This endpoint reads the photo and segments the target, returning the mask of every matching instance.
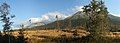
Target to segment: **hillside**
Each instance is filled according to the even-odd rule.
[[[73,27],[74,28],[79,27],[77,26],[85,27],[85,23],[87,22],[86,18],[87,20],[87,16],[81,12],[80,11],[71,16],[63,20],[59,20],[59,22],[58,20],[60,28],[63,29],[67,28],[69,26]],[[115,29],[112,29],[112,31],[120,30],[119,28],[120,26],[117,25],[119,25],[120,21],[120,17],[118,17],[114,16],[110,14],[108,15],[109,19],[110,23],[111,23],[111,27]],[[38,29],[45,29],[45,28],[49,29],[53,29],[57,28],[57,22],[56,21],[42,26],[33,27],[35,28]],[[71,25],[70,26],[70,21],[71,21]],[[115,25],[116,25],[118,26],[114,26]],[[110,30],[111,30],[111,29],[110,28]]]
[[[64,19],[65,20],[60,20],[58,21],[59,23],[60,28],[62,29],[67,28],[70,22],[68,21],[71,21],[71,27],[74,27],[84,25],[86,20],[84,19],[86,19],[85,15],[80,12],[78,12],[73,15],[69,17]],[[46,25],[34,27],[35,28],[49,28],[53,29],[57,28],[57,22],[56,21],[51,23],[50,23]],[[83,15],[80,15],[81,14]]]

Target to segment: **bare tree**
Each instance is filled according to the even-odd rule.
[[[3,31],[5,35],[7,31],[8,32],[8,36],[9,35],[11,34],[9,33],[11,28],[11,25],[14,23],[10,21],[11,19],[15,17],[15,15],[9,16],[10,12],[9,14],[9,10],[10,6],[6,3],[6,1],[3,3],[2,4],[0,7],[0,12],[1,16],[0,14],[0,20],[4,23],[3,26]],[[11,40],[10,36],[7,37],[9,37],[9,43],[10,43],[10,38]]]
[[[56,24],[58,29],[60,29],[59,23],[58,19],[59,21],[58,15],[56,15],[56,17],[57,21],[56,19],[57,24]]]
[[[11,25],[14,23],[10,21],[11,19],[15,17],[15,15],[9,16],[10,12],[9,14],[9,10],[10,6],[6,3],[3,3],[0,7],[0,12],[1,16],[0,14],[0,20],[4,23],[3,26],[3,32],[6,34],[7,31],[10,31]]]

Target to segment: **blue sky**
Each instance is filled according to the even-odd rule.
[[[7,0],[8,4],[10,4],[11,8],[12,9],[10,9],[12,13],[10,14],[15,14],[17,19],[21,20],[28,19],[32,17],[41,17],[41,15],[42,15],[49,12],[59,11],[63,13],[67,13],[68,15],[67,10],[67,9],[72,8],[75,6],[81,5],[81,6],[88,2],[87,0],[83,1],[84,0]]]
[[[54,14],[58,14],[66,16],[70,15],[75,13],[75,9],[76,11],[78,8],[78,11],[80,7],[88,4],[90,0],[7,0],[7,3],[11,6],[10,11],[10,13],[16,15],[15,19],[14,20],[15,24],[14,22],[15,26],[17,24],[21,24],[19,23],[24,22],[29,19],[32,18],[33,20],[37,18],[41,20],[35,20],[38,21],[43,20],[48,18],[49,15],[50,17],[53,13],[54,16]],[[119,4],[120,0],[115,0],[117,1],[113,0],[103,0],[105,1],[105,5],[108,7],[108,11],[113,14],[117,16],[119,16],[120,14],[120,9],[119,11],[120,7],[120,2]],[[0,4],[5,1],[1,0],[0,0]]]
[[[105,3],[107,7],[109,12],[116,16],[119,16],[120,18],[120,0],[105,0]]]

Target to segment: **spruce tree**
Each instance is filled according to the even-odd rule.
[[[88,21],[86,22],[86,26],[88,29],[88,30],[91,34],[91,36],[94,37],[92,38],[96,40],[101,38],[101,36],[107,32],[108,32],[109,27],[108,18],[108,12],[106,7],[105,6],[103,1],[101,0],[92,0],[90,4],[83,7],[83,11],[88,17]]]

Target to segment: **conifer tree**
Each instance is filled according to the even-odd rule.
[[[95,39],[99,39],[106,31],[107,33],[109,28],[108,17],[108,12],[106,7],[105,6],[103,1],[101,0],[92,0],[90,4],[83,7],[83,11],[86,15],[87,13],[88,19],[87,23],[86,21],[86,26],[90,32],[92,37]]]

